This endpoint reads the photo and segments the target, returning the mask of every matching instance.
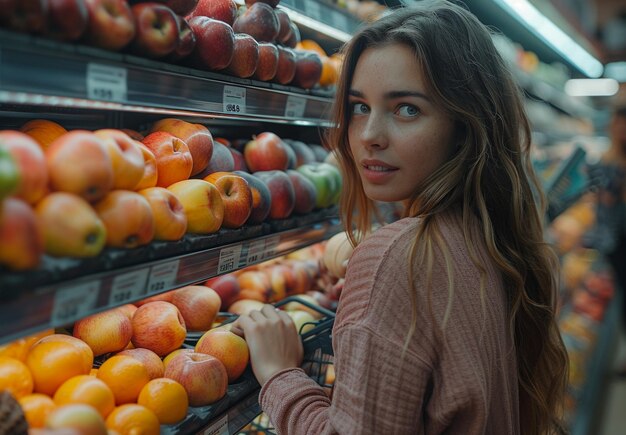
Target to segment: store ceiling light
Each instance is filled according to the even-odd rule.
[[[593,56],[550,20],[533,5],[526,0],[495,0],[499,5],[542,39],[546,43],[552,47],[564,57],[577,67],[581,72],[590,77],[596,78],[601,76],[603,72],[603,64]]]
[[[616,80],[604,78],[605,79],[572,79],[567,81],[565,85],[565,91],[568,95],[575,96],[611,96],[616,94],[619,89],[619,84]]]
[[[626,62],[612,62],[614,63],[609,63],[605,65],[604,74],[605,77],[614,79],[620,82],[626,82]]]

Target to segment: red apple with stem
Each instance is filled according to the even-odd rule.
[[[145,348],[151,350],[162,357],[181,347],[184,341],[186,334],[186,328],[184,319],[176,306],[168,302],[162,301],[156,301],[145,304],[139,307],[133,316],[132,321],[133,334],[132,339],[133,345],[137,348]]]
[[[279,32],[279,22],[272,7],[264,3],[254,3],[247,8],[244,13],[239,15],[236,19],[233,25],[234,31],[238,33],[245,33],[250,35],[260,42],[274,42]]]
[[[259,56],[258,65],[253,77],[258,80],[265,81],[270,81],[275,77],[278,67],[278,49],[273,43],[259,43]]]
[[[276,74],[273,80],[284,85],[289,84],[293,79],[295,75],[296,71],[296,57],[295,52],[291,49],[286,47],[278,46],[278,65]]]
[[[232,0],[199,0],[195,10],[187,17],[190,18],[196,16],[203,16],[222,21],[232,26],[237,15],[237,4]]]
[[[261,171],[254,174],[266,183],[271,195],[271,204],[269,217],[273,219],[284,219],[290,216],[295,206],[295,191],[292,183],[289,177],[285,172],[276,170],[270,171]]]
[[[47,17],[49,6],[47,0],[0,0],[0,25],[22,32],[37,33],[41,33],[45,31],[47,27]]]
[[[45,32],[46,35],[56,39],[68,41],[78,40],[83,34],[87,28],[89,15],[85,2],[81,0],[47,0],[49,9],[48,16],[48,27]]]
[[[255,39],[248,34],[235,34],[234,49],[234,53],[232,61],[226,69],[226,71],[238,77],[247,78],[253,75],[257,68],[259,60],[259,45]]]
[[[204,180],[209,182],[216,186],[221,195],[224,208],[224,215],[223,226],[226,228],[239,228],[245,224],[251,214],[252,208],[252,192],[246,180],[239,176],[225,172],[216,172],[205,177]]]
[[[212,404],[225,396],[228,385],[228,377],[225,366],[215,357],[205,354],[193,352],[181,352],[170,360],[165,369],[165,377],[172,379],[180,383],[186,389],[189,399],[189,405],[194,406],[204,406]]]
[[[270,132],[265,132],[258,135],[246,144],[244,151],[244,156],[247,166],[253,173],[259,171],[282,170],[286,170],[288,166],[288,157],[286,149],[287,145],[275,134]]]
[[[164,5],[153,3],[141,3],[133,6],[132,11],[135,22],[136,33],[131,45],[131,49],[135,52],[143,56],[154,58],[158,58],[166,56],[174,51],[179,41],[179,23],[177,17],[171,9]]]
[[[85,0],[89,15],[89,24],[85,35],[87,42],[93,45],[110,50],[116,51],[121,49],[130,43],[135,35],[135,21],[130,7],[125,0]]]
[[[174,50],[168,57],[169,60],[176,62],[189,56],[193,51],[195,47],[196,41],[195,35],[186,19],[180,16],[177,16],[178,28],[179,32],[178,41]]]
[[[188,22],[196,37],[196,46],[191,56],[195,63],[210,70],[220,70],[226,68],[230,63],[233,57],[234,51],[235,35],[232,28],[227,23],[202,16],[195,16]]]
[[[242,171],[234,171],[233,173],[243,178],[247,181],[252,193],[252,210],[247,222],[245,223],[254,225],[259,224],[265,220],[269,214],[271,206],[271,194],[265,182],[253,175]]]

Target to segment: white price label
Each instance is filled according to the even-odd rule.
[[[339,12],[333,12],[332,17],[332,19],[334,27],[338,29],[343,31],[348,32],[348,25],[349,27],[348,19],[345,15]]]
[[[93,281],[62,288],[58,288],[55,295],[51,319],[51,324],[53,327],[65,325],[83,317],[91,313],[95,307],[98,299],[101,281]]]
[[[262,260],[265,247],[265,240],[256,240],[258,241],[251,242],[248,249],[246,260],[246,265],[251,265],[256,263]]]
[[[109,305],[118,305],[126,303],[132,300],[139,299],[147,293],[147,289],[145,285],[148,277],[149,269],[145,268],[140,270],[119,275],[114,278],[111,286],[111,290],[109,300]]]
[[[285,117],[298,118],[302,118],[305,112],[307,101],[305,98],[300,97],[292,95],[288,95],[285,110]]]
[[[241,256],[242,245],[237,245],[229,247],[223,248],[220,252],[219,260],[218,265],[218,274],[227,273],[232,271],[238,268],[240,256]]]
[[[94,63],[89,63],[87,69],[87,92],[88,98],[99,100],[121,102],[125,102],[127,98],[127,70],[124,68],[116,67]]]
[[[226,413],[224,416],[220,417],[217,421],[207,428],[201,433],[204,435],[229,435],[228,420],[228,416]]]
[[[266,239],[265,242],[264,259],[271,258],[275,256],[280,242],[280,236],[273,236]]]
[[[223,111],[226,113],[237,114],[242,115],[246,113],[246,89],[241,87],[225,85],[223,93]]]
[[[150,274],[147,286],[148,293],[153,293],[160,292],[173,287],[176,282],[179,265],[179,260],[174,260],[174,261],[154,266],[150,269]]]
[[[304,2],[305,6],[305,12],[308,17],[318,21],[320,21],[322,15],[321,12],[321,7],[317,0],[308,0]]]

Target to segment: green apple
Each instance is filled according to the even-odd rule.
[[[342,185],[341,175],[338,169],[332,165],[325,163],[307,163],[297,168],[297,171],[310,180],[315,186],[317,193],[316,208],[325,208],[337,203],[341,191]]]
[[[20,175],[18,167],[12,155],[6,150],[0,147],[0,200],[12,194],[17,190],[20,180]]]

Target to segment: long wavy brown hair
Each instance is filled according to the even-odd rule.
[[[479,261],[470,228],[475,225],[481,228],[488,253],[502,276],[508,299],[509,330],[515,344],[518,373],[521,434],[561,433],[562,402],[568,375],[567,355],[556,322],[558,260],[543,238],[544,200],[529,160],[530,130],[521,93],[508,68],[493,44],[489,30],[464,8],[450,2],[425,0],[413,7],[400,9],[359,31],[344,47],[345,58],[338,86],[332,119],[337,127],[328,131],[328,144],[335,151],[344,175],[344,187],[340,203],[342,218],[355,246],[370,232],[375,207],[364,191],[349,147],[348,130],[351,117],[348,93],[359,57],[365,49],[393,44],[404,44],[413,50],[428,87],[429,97],[454,120],[459,146],[447,162],[421,184],[406,202],[405,216],[421,218],[409,260],[412,277],[418,267],[432,277],[434,245],[444,252],[449,277],[453,270],[449,253],[438,227],[438,215],[455,207],[462,210],[466,246],[482,278],[481,295],[485,293],[486,271]],[[417,327],[417,294],[413,292],[413,323],[407,334],[407,344]],[[449,305],[454,295],[454,288],[449,278]]]

